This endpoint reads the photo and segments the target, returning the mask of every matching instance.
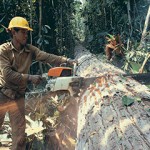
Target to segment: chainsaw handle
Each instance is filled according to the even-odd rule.
[[[61,62],[60,67],[66,67],[67,65],[67,63],[62,63]]]
[[[77,68],[77,63],[74,63],[73,66],[73,76],[77,75],[76,74]]]
[[[74,62],[73,65],[72,69],[73,67],[73,76],[76,76],[76,74],[78,63],[76,62]],[[60,64],[60,67],[64,67],[67,66],[67,63],[64,63]]]

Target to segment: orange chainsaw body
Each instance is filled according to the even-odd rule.
[[[57,77],[68,76],[72,76],[72,68],[68,67],[57,67],[49,69],[48,74],[48,76],[53,77]]]

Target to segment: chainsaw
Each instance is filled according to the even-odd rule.
[[[82,87],[86,88],[87,87],[91,84],[98,78],[101,76],[95,77],[84,77],[76,76],[76,72],[78,67],[77,64],[74,64],[73,68],[64,66],[62,67],[56,67],[49,69],[48,73],[48,77],[52,78],[50,79],[49,79],[46,85],[46,90],[49,91],[53,92],[58,91],[69,91],[71,95],[75,96],[76,95],[77,95],[79,91]],[[132,78],[137,81],[141,83],[146,85],[150,84],[150,73],[143,73],[141,74],[122,74],[120,75],[124,77],[128,77]]]
[[[74,68],[64,66],[58,67],[56,67],[49,69],[48,73],[48,77],[50,77],[50,78],[47,83],[46,86],[46,90],[49,91],[53,92],[60,91],[69,91],[73,96],[78,91],[79,93],[79,88],[81,88],[83,84],[83,79],[85,78],[77,76],[76,75],[76,69],[77,67],[76,62],[73,67]]]

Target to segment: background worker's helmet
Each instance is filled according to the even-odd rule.
[[[8,29],[8,30],[12,30],[11,29],[16,27],[17,28],[21,28],[26,29],[32,31],[33,31],[33,29],[29,27],[29,24],[25,18],[21,17],[16,17],[12,18],[12,19],[9,24]]]

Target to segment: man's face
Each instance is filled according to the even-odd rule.
[[[28,35],[28,30],[26,29],[21,29],[20,27],[19,31],[14,31],[13,38],[15,38],[16,42],[19,44],[23,45],[23,46],[27,43]]]

